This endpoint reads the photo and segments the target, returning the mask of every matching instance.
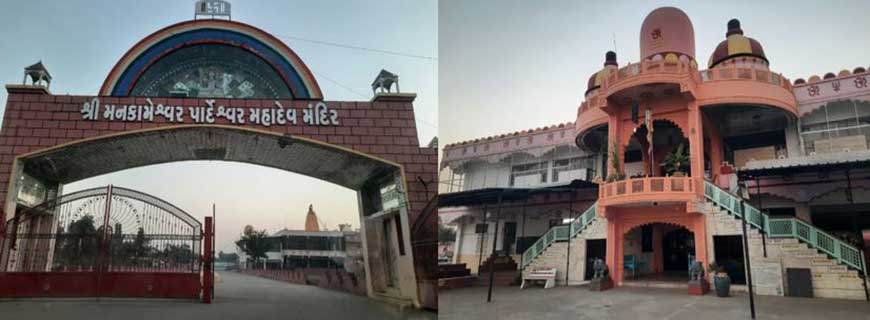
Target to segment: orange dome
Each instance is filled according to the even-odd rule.
[[[640,37],[640,49],[642,59],[648,59],[658,54],[665,56],[669,53],[673,53],[677,55],[686,55],[692,61],[695,57],[695,50],[694,31],[693,26],[688,16],[682,10],[672,7],[663,7],[654,10],[645,18],[641,28]]]
[[[739,20],[733,19],[728,22],[728,32],[725,34],[727,38],[718,45],[711,56],[707,67],[712,68],[721,63],[729,59],[737,57],[754,57],[763,60],[766,65],[768,62],[761,45],[758,41],[743,35]]]

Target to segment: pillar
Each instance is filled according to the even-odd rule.
[[[212,267],[212,243],[214,234],[213,223],[213,217],[205,217],[203,235],[204,236],[203,247],[202,269],[203,271],[202,302],[206,304],[210,304],[212,300],[212,290],[214,282]]]
[[[696,213],[692,214],[696,216],[693,219],[693,232],[695,244],[695,259],[700,262],[705,271],[709,263],[707,247],[706,222],[704,214]]]
[[[608,126],[608,137],[607,156],[608,162],[606,165],[608,176],[615,174],[613,165],[612,165],[614,150],[618,156],[619,162],[619,171],[624,173],[624,155],[621,140],[621,122],[617,113],[609,115]]]
[[[703,196],[703,186],[702,181],[704,174],[704,159],[703,152],[704,148],[703,133],[702,115],[697,105],[694,101],[689,104],[688,117],[688,135],[690,147],[689,153],[691,166],[691,177],[695,178],[696,184],[695,189],[699,196]]]
[[[709,138],[710,145],[708,147],[711,166],[711,175],[717,177],[721,174],[720,170],[723,160],[724,162],[723,144],[720,132],[719,132],[717,127],[711,122],[709,118],[702,114],[704,112],[699,111],[702,120],[703,128],[702,132],[707,132],[705,136]]]
[[[616,285],[620,285],[622,280],[622,262],[621,258],[623,242],[622,236],[619,230],[619,222],[615,219],[608,219],[607,228],[607,238],[606,243],[607,247],[606,252],[606,263],[613,279]]]

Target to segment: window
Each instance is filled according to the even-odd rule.
[[[587,180],[589,176],[594,176],[594,156],[586,156],[584,157],[578,157],[556,160],[554,163],[552,171],[552,182],[567,181],[578,179]]]
[[[547,182],[547,166],[546,162],[528,163],[511,167],[510,186],[525,187]]]
[[[860,97],[858,100],[846,100],[829,102],[801,118],[800,130],[806,154],[866,150],[870,144],[870,102],[862,101]]]

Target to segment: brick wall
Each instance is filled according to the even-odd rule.
[[[418,177],[427,182],[436,180],[437,149],[420,148],[414,118],[412,98],[401,100],[365,102],[343,101],[325,101],[328,109],[337,110],[340,125],[334,126],[321,126],[307,125],[302,121],[303,109],[308,106],[308,101],[277,100],[285,109],[296,108],[297,124],[265,126],[251,123],[233,124],[223,117],[215,117],[214,123],[263,130],[313,139],[348,148],[377,157],[398,163],[403,166],[408,188],[407,194],[410,205],[409,216],[411,226],[430,197],[435,195],[437,183],[430,184],[428,193],[418,181]],[[181,106],[185,109],[183,122],[170,122],[162,116],[155,116],[153,121],[127,122],[105,120],[102,116],[97,120],[84,120],[81,111],[83,103],[91,100],[94,96],[51,95],[33,87],[7,87],[9,94],[0,137],[0,186],[0,199],[5,199],[13,162],[16,156],[87,138],[92,138],[135,130],[194,123],[187,107],[206,107],[205,98],[150,98],[153,105]],[[214,106],[253,108],[274,108],[276,100],[232,99],[215,99]],[[113,104],[118,106],[131,105],[148,105],[146,99],[138,97],[99,97],[100,105]],[[0,230],[4,227],[5,219],[0,219]]]

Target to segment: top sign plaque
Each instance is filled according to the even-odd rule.
[[[195,16],[201,15],[218,16],[222,16],[231,17],[231,6],[229,2],[220,0],[200,0],[196,2],[195,9]]]

